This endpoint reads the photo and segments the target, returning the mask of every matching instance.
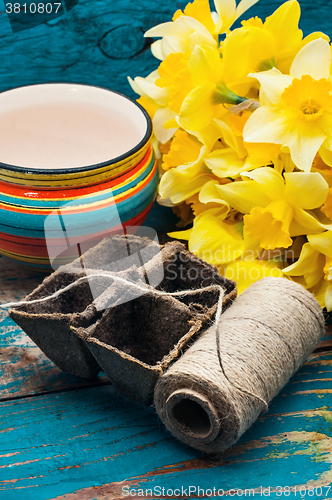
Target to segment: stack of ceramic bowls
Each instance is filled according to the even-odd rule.
[[[151,145],[151,123],[147,114],[137,103],[122,95],[103,88],[74,84],[45,84],[17,88],[0,94],[0,185],[0,253],[16,261],[40,270],[49,270],[76,258],[78,254],[111,233],[126,231],[126,227],[139,226],[143,222],[149,211],[156,195],[158,176],[156,160]]]

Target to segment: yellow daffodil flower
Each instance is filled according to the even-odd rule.
[[[240,217],[239,221],[235,216],[235,212],[230,213],[230,207],[219,199],[214,200],[213,198],[206,199],[204,195],[204,190],[205,188],[209,183],[205,184],[200,192],[187,200],[188,204],[189,202],[195,218],[203,213],[209,213],[216,217],[220,218],[222,220],[231,219],[231,222],[239,222],[242,220]],[[213,182],[214,185],[214,181],[209,181]]]
[[[220,198],[236,210],[244,214],[244,233],[253,240],[258,240],[259,246],[267,250],[281,247],[286,248],[292,245],[291,237],[311,233],[321,233],[325,228],[310,211],[322,205],[327,197],[328,185],[322,176],[318,173],[311,173],[293,172],[282,175],[272,168],[264,167],[250,172],[243,173],[241,177],[249,179],[222,186],[216,184],[216,189],[219,194]]]
[[[230,224],[224,221],[210,212],[204,212],[195,218],[193,228],[185,231],[175,232],[171,233],[170,236],[188,241],[188,246],[190,250],[204,260],[217,267],[221,274],[237,282],[238,293],[240,293],[252,283],[266,276],[282,277],[283,275],[278,262],[271,260],[260,260],[256,258],[253,253],[249,253],[245,251],[245,243],[243,239],[243,223],[241,222]]]
[[[192,162],[185,171],[178,168],[173,168],[163,174],[159,187],[159,193],[161,201],[166,199],[171,201],[172,204],[178,204],[184,201],[199,192],[204,185],[211,180],[215,180],[216,179],[208,168],[204,166],[204,162],[202,160],[203,150],[196,162]]]
[[[180,9],[176,11],[173,17],[173,22],[184,15],[195,19],[204,25],[211,35],[216,35],[216,26],[214,18],[216,13],[212,13],[210,7],[209,0],[195,0],[191,3],[188,3],[183,12]]]
[[[185,54],[189,51],[190,52],[198,45],[205,45],[213,47],[217,47],[217,40],[204,25],[195,18],[184,15],[182,15],[173,21],[164,23],[156,26],[147,31],[144,36],[149,38],[154,37],[162,37],[161,40],[158,40],[151,45],[151,49],[154,56],[160,60],[164,60],[170,53],[180,53]]]
[[[179,129],[175,134],[171,144],[169,152],[163,156],[163,162],[162,167],[165,172],[171,168],[177,167],[182,165],[186,165],[190,164],[199,158],[202,147],[202,144],[193,136],[187,133],[186,131]]]
[[[326,307],[328,311],[332,311],[332,231],[327,231],[320,234],[307,236],[308,242],[303,245],[301,253],[298,260],[291,265],[283,269],[283,274],[300,283],[313,293],[322,307]]]
[[[192,80],[193,86],[193,90],[187,95],[182,104],[179,116],[179,123],[184,129],[192,131],[198,131],[207,126],[216,118],[221,118],[227,111],[224,104],[238,104],[246,100],[246,97],[241,97],[234,93],[228,88],[223,80],[222,74],[223,70],[223,63],[218,50],[207,46],[196,46],[190,57],[188,65]]]
[[[205,164],[204,160],[209,154],[213,146],[221,134],[220,128],[216,124],[212,125],[198,135],[198,139],[185,131],[178,131],[171,144],[168,154],[164,156],[164,170],[167,170],[162,176],[159,187],[160,200],[163,204],[167,200],[174,205],[179,204],[198,193],[207,182],[218,179]],[[226,178],[224,182],[229,182]]]
[[[214,0],[216,12],[211,12],[208,0],[194,0],[194,2],[188,4],[184,11],[178,10],[173,17],[173,21],[161,24],[149,30],[145,33],[145,37],[162,37],[162,39],[153,43],[151,47],[152,52],[156,58],[163,60],[171,53],[186,53],[189,49],[190,53],[196,45],[208,45],[214,47],[218,46],[218,35],[227,32],[236,20],[253,5],[259,0],[241,0],[237,7],[235,0]]]
[[[155,84],[161,88],[167,89],[168,95],[168,105],[170,109],[179,114],[184,99],[193,88],[193,84],[190,72],[188,66],[189,56],[181,53],[175,54],[172,53],[160,64],[158,72],[159,72],[160,78],[156,80]]]
[[[224,267],[220,268],[220,273],[227,278],[235,281],[237,284],[238,296],[253,283],[265,277],[283,277],[283,273],[278,264],[273,260],[268,260],[264,261],[256,259],[250,260],[240,259],[232,263],[231,263]]]
[[[247,153],[243,145],[241,137],[236,135],[226,122],[215,120],[213,124],[202,130],[196,137],[181,129],[177,131],[171,143],[169,151],[163,157],[162,167],[164,172],[159,187],[160,201],[168,200],[173,204],[177,204],[195,195],[205,188],[205,200],[199,198],[199,203],[210,203],[209,196],[213,197],[214,184],[224,184],[229,182],[228,178],[238,178],[241,172],[259,167],[261,164],[254,164],[247,160]],[[214,199],[213,203],[223,203],[220,199]]]
[[[133,90],[147,101],[148,106],[146,107],[147,111],[154,109],[153,117],[152,119],[154,134],[160,143],[166,143],[174,134],[178,128],[178,124],[175,122],[176,112],[169,107],[170,97],[170,90],[166,87],[162,88],[156,84],[156,81],[160,79],[159,71],[153,71],[147,78],[137,77],[133,80],[129,77],[128,80]],[[172,125],[169,127],[166,125],[168,124]]]
[[[158,105],[154,102],[149,101],[146,97],[142,96],[136,101],[148,112],[148,114],[152,120],[155,114],[158,109]]]
[[[214,216],[208,212],[204,212],[195,218],[193,226],[191,229],[185,231],[169,233],[173,237],[188,240],[188,244],[189,250],[207,262],[219,266],[227,264],[241,257],[244,252],[243,227],[243,223],[239,222],[234,224],[229,224],[225,222],[219,217]]]
[[[230,33],[222,44],[223,62],[223,77],[228,86],[236,93],[243,96],[251,93],[254,97],[253,88],[258,88],[258,83],[253,77],[248,77],[249,73],[265,71],[275,67],[283,73],[289,73],[293,59],[302,47],[314,39],[322,37],[329,41],[329,39],[324,33],[316,32],[302,40],[303,33],[298,26],[301,11],[299,3],[295,0],[289,0],[283,4],[263,23],[261,19],[257,18],[242,22],[243,27],[236,29]]]
[[[221,146],[210,153],[204,160],[205,164],[209,167],[213,174],[220,178],[230,178],[235,179],[239,177],[241,173],[262,166],[261,160],[249,156],[247,151],[243,144],[243,140],[242,135],[239,136],[234,133],[234,127],[232,128],[228,125],[226,121],[215,120],[215,123],[219,126],[222,131]]]
[[[220,34],[228,32],[231,27],[235,21],[247,11],[247,10],[258,2],[258,0],[241,0],[237,6],[235,0],[214,0],[215,7],[218,15],[216,25],[216,33]]]
[[[331,56],[331,49],[327,41],[323,39],[318,39],[310,42],[302,48],[296,56],[292,64],[289,75],[282,74],[276,69],[249,75],[257,78],[261,85],[261,92],[264,96],[264,105],[254,111],[244,127],[244,140],[253,143],[272,143],[288,147],[293,161],[298,168],[306,172],[310,172],[314,158],[322,146],[332,152],[332,84],[330,80]]]

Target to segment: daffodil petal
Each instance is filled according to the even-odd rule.
[[[214,0],[214,4],[217,12],[219,16],[219,21],[216,30],[220,31],[225,25],[225,29],[229,29],[230,24],[231,20],[235,20],[236,6],[236,0]]]
[[[321,225],[322,228],[329,231],[332,231],[332,220],[323,213],[321,209],[315,209],[309,212],[318,220],[318,221]],[[311,234],[309,231],[305,234]]]
[[[323,143],[326,137],[317,124],[311,121],[297,120],[295,128],[289,124],[285,142],[289,148],[292,160],[299,169],[306,172],[310,172],[315,157],[319,149]]]
[[[190,229],[182,231],[177,231],[169,233],[168,235],[173,238],[176,238],[189,241],[188,240],[190,239],[190,235],[192,231],[192,228],[190,228]]]
[[[163,37],[172,33],[173,31],[173,22],[165,22],[167,23],[162,23],[156,26],[155,26],[144,33],[144,37],[150,38],[151,37]]]
[[[270,143],[283,145],[286,141],[286,135],[289,127],[288,124],[288,118],[287,113],[285,113],[280,108],[272,106],[262,106],[254,111],[244,126],[243,135],[245,142],[260,143]]]
[[[204,185],[200,191],[199,196],[199,200],[200,202],[205,204],[212,203],[217,203],[226,207],[228,212],[230,209],[229,204],[220,198],[218,192],[216,188],[217,185],[219,185],[215,180],[211,180]]]
[[[302,37],[302,32],[298,27],[301,11],[299,3],[294,0],[289,0],[291,1],[284,2],[271,16],[267,17],[264,25],[264,29],[270,32],[273,36],[275,40],[275,50],[280,53],[286,53],[296,47],[301,43]]]
[[[183,103],[180,111],[179,120],[180,125],[186,130],[193,131],[202,129],[208,126],[213,120],[215,111],[213,104],[213,92],[215,88],[215,83],[207,83],[196,88],[188,94]]]
[[[236,15],[235,19],[237,19],[241,16],[250,8],[258,2],[258,0],[241,0],[236,9]]]
[[[315,286],[310,288],[309,290],[314,296],[322,308],[326,307],[325,300],[326,292],[329,285],[327,281],[323,279],[321,279]]]
[[[213,174],[220,178],[226,177],[230,177],[234,178],[239,176],[242,171],[243,171],[245,162],[239,158],[236,152],[230,148],[225,148],[227,149],[217,150],[211,153],[205,160],[205,164],[209,167]]]
[[[286,183],[285,190],[285,196],[290,203],[304,209],[310,210],[319,207],[324,203],[328,193],[329,187],[322,175],[318,173],[290,172],[292,173],[285,173],[284,175]]]
[[[196,46],[204,46],[217,49],[217,44],[214,38],[210,35],[205,34],[200,32],[201,31],[195,31],[195,32],[188,36],[187,40],[189,51],[192,52]]]
[[[144,96],[144,97],[152,99],[156,102],[162,107],[167,106],[169,98],[169,94],[167,89],[158,87],[154,82],[146,78],[136,77],[132,86],[133,90],[139,94]]]
[[[304,75],[310,75],[313,79],[318,80],[324,78],[328,79],[330,75],[331,57],[331,49],[328,42],[322,38],[311,41],[306,44],[298,53],[295,57],[290,70],[291,75],[299,79]]]
[[[281,100],[280,98],[285,88],[292,84],[293,78],[292,76],[282,74],[278,69],[274,68],[270,70],[257,73],[251,73],[247,76],[257,79],[260,83],[263,91],[272,104],[279,104]]]
[[[162,198],[169,198],[173,204],[178,204],[199,192],[204,184],[211,180],[211,175],[207,175],[203,174],[192,177],[186,172],[180,172],[175,168],[168,171],[162,176],[159,187],[159,193]]]
[[[222,64],[219,51],[215,50],[210,47],[206,47],[196,46],[193,51],[189,60],[189,68],[192,78],[194,87],[207,83],[214,82],[216,83],[220,81],[222,69]]]
[[[178,54],[176,53],[181,53],[185,54],[185,53],[187,49],[187,40],[179,37],[177,36],[166,36],[168,37],[164,37],[161,41],[161,49],[164,56],[164,58],[167,58],[171,53]]]
[[[325,163],[329,166],[332,167],[332,151],[324,147],[324,145],[320,148],[319,152],[322,159],[324,163]]]
[[[221,130],[222,131],[223,139],[227,145],[231,148],[236,151],[236,152],[240,158],[245,158],[243,157],[247,156],[247,151],[243,145],[243,141],[238,139],[235,134],[231,127],[228,124],[221,120],[215,119],[215,122]]]
[[[200,31],[208,36],[211,35],[204,25],[197,20],[189,16],[182,15],[177,19],[173,22],[168,22],[157,25],[145,32],[144,36],[149,38],[154,37],[158,37],[177,36],[180,38],[185,39],[192,33],[196,31]]]
[[[204,39],[204,43],[211,44],[211,43],[215,44],[214,38],[204,25],[197,20],[189,16],[182,15],[173,22],[164,23],[154,27],[145,33],[145,37],[163,37],[159,46],[156,51],[158,56],[165,58],[171,53],[184,53],[188,50],[189,40],[190,36],[197,32],[202,34],[201,42]]]
[[[208,30],[213,35],[215,28],[215,24],[212,18],[212,14],[210,8],[208,0],[194,0],[194,2],[187,4],[184,10],[184,14],[188,16],[192,17],[200,21]]]
[[[242,235],[242,223],[232,224],[228,224],[209,213],[205,212],[194,220],[194,224],[189,239],[189,249],[194,253],[204,260],[215,265],[221,265],[235,260],[241,256],[243,252],[244,246]]]
[[[283,269],[284,275],[291,277],[300,277],[304,279],[305,284],[306,288],[310,288],[315,286],[322,279],[324,275],[323,268],[325,259],[324,256],[311,247],[309,243],[303,245],[301,253],[297,261],[293,264]]]
[[[158,40],[151,44],[151,51],[154,57],[162,61],[165,59],[165,56],[162,50],[162,40]]]
[[[211,38],[211,34],[205,26],[200,22],[194,18],[189,16],[181,16],[178,20],[173,23],[173,33],[176,34],[181,30],[185,39],[191,34],[198,31],[207,37]]]
[[[303,39],[301,43],[302,47],[312,41],[316,39],[317,39],[321,38],[325,40],[326,40],[329,44],[330,40],[329,36],[322,32],[313,32],[311,33]]]
[[[271,200],[265,193],[265,188],[253,181],[241,181],[239,182],[234,182],[229,184],[216,186],[220,198],[236,210],[244,214],[249,213],[256,206],[264,207],[269,204]]]
[[[314,249],[328,257],[332,258],[332,231],[327,231],[319,234],[307,236],[309,242]]]
[[[324,141],[323,146],[330,150],[332,150],[332,114],[329,110],[324,110],[324,114],[320,117],[319,121],[319,125],[322,131],[325,135],[326,136],[326,140]]]
[[[249,178],[253,180],[263,188],[265,195],[269,197],[271,201],[272,200],[277,200],[283,197],[284,191],[284,181],[282,175],[272,168],[268,167],[263,167],[255,170],[251,172],[244,172],[241,177]]]
[[[156,112],[153,118],[153,127],[154,133],[157,139],[163,144],[167,142],[173,136],[177,129],[176,128],[172,129],[165,129],[164,126],[168,121],[175,117],[175,113],[167,107],[166,108],[160,107]]]
[[[191,134],[195,136],[200,142],[205,145],[207,149],[211,150],[214,145],[216,142],[220,137],[220,129],[215,120],[215,121],[212,122],[207,126],[203,128],[198,131],[192,131]]]
[[[321,223],[311,214],[299,207],[294,206],[294,216],[293,220],[290,225],[290,234],[292,237],[297,236],[309,234],[316,234],[322,232],[324,229],[324,225]]]
[[[282,277],[283,275],[281,270],[277,266],[275,262],[254,260],[250,261],[238,260],[229,264],[223,269],[223,273],[226,278],[233,280],[237,283],[237,289],[239,295],[253,283],[265,277]]]

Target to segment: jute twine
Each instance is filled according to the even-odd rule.
[[[233,445],[248,428],[253,424],[259,415],[267,410],[267,405],[306,360],[324,334],[324,318],[321,308],[313,296],[301,286],[284,278],[264,278],[250,286],[232,305],[166,372],[157,382],[154,395],[155,407],[162,421],[175,437],[194,448],[210,453],[218,453]]]

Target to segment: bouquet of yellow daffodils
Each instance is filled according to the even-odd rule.
[[[183,228],[190,224],[190,228],[172,233],[173,237],[188,240],[189,249],[203,259],[217,266],[221,274],[237,281],[240,294],[252,282],[266,276],[283,276],[301,283],[314,294],[322,307],[332,310],[332,99],[331,46],[325,33],[315,32],[304,38],[299,28],[300,6],[296,0],[288,0],[264,21],[256,17],[242,22],[242,26],[232,30],[232,24],[258,0],[243,0],[236,6],[235,0],[214,0],[215,12],[211,11],[208,0],[195,0],[182,11],[177,11],[171,21],[152,28],[146,33],[146,37],[160,37],[151,45],[154,56],[161,61],[158,69],[145,78],[138,77],[130,82],[153,121],[155,147],[160,161],[161,175],[158,202],[172,207],[181,218]]]

